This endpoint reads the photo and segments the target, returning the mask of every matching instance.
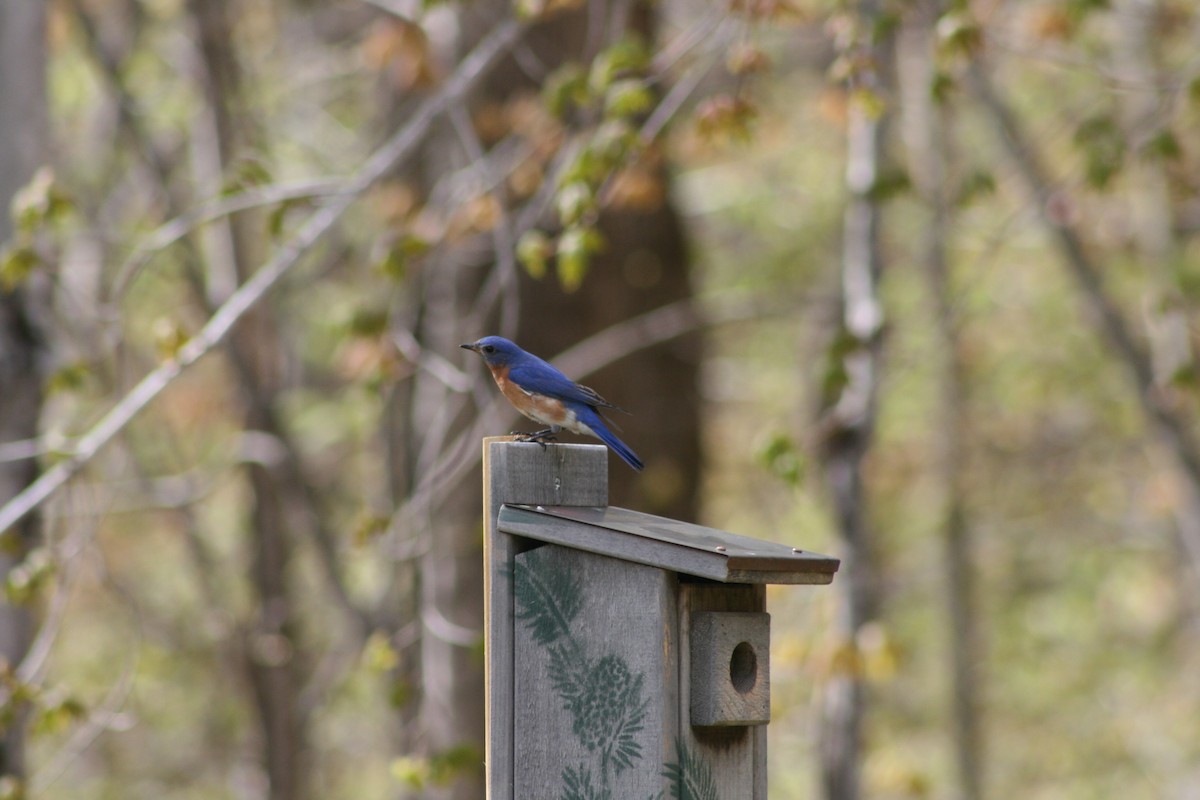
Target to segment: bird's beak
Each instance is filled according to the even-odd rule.
[[[478,352],[478,348],[477,344],[471,343],[467,344],[461,344],[460,348]]]

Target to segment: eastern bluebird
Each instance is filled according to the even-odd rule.
[[[564,428],[575,433],[593,436],[602,441],[635,470],[643,469],[643,463],[637,455],[608,429],[600,412],[601,408],[623,409],[605,400],[593,390],[572,381],[556,368],[542,359],[523,350],[511,341],[498,336],[489,336],[461,347],[475,352],[483,358],[501,392],[520,413],[549,428],[525,436],[528,442],[552,437]]]

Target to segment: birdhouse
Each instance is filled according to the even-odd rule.
[[[770,617],[765,608],[765,584],[829,584],[840,562],[805,550],[607,505],[607,450],[599,445],[543,445],[496,438],[484,441],[487,668],[487,779],[489,800],[569,800],[604,797],[625,800],[693,797],[705,800],[766,800],[766,726],[770,720]]]

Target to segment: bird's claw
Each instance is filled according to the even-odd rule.
[[[517,436],[516,442],[530,442],[539,444],[544,450],[548,441],[557,441],[557,437],[552,429],[545,430],[528,433],[517,431],[510,432],[510,435]]]

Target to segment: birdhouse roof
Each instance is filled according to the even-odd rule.
[[[759,584],[829,584],[839,566],[838,559],[786,545],[756,539],[716,529],[617,507],[502,505],[497,525],[502,532],[726,583]]]

